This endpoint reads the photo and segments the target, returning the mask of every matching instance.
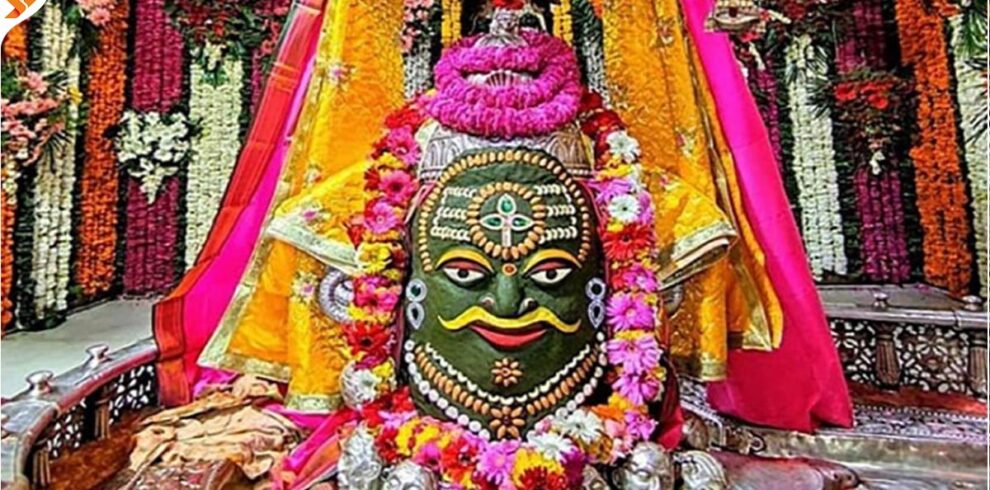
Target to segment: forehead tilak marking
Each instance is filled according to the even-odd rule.
[[[549,227],[538,239],[540,244],[552,240],[581,238],[578,259],[583,262],[590,251],[591,227],[591,218],[587,203],[576,182],[564,167],[544,153],[519,149],[514,150],[499,150],[463,156],[448,167],[438,179],[437,184],[424,201],[418,222],[418,237],[416,245],[425,272],[430,272],[435,268],[428,248],[429,236],[462,242],[474,242],[473,232],[465,236],[465,230],[439,224],[442,219],[460,219],[461,209],[450,207],[450,198],[476,199],[481,190],[466,187],[446,185],[451,179],[470,169],[501,163],[511,162],[540,167],[552,173],[562,183],[541,184],[528,187],[518,183],[506,182],[499,183],[503,192],[516,190],[523,194],[530,192],[542,200],[544,196],[563,196],[568,204],[554,205],[553,217],[564,217],[573,208],[574,212],[569,218],[572,227]],[[520,249],[498,247],[493,244],[489,248],[492,255],[499,255],[507,260],[519,255]],[[543,207],[543,218],[550,217],[550,208]],[[580,232],[577,228],[579,211],[581,215]]]

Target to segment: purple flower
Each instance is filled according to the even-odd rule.
[[[612,296],[609,300],[607,311],[611,326],[617,331],[651,329],[654,325],[654,311],[647,303],[644,296],[640,294],[628,294],[620,293]]]
[[[365,226],[372,232],[376,234],[383,234],[395,230],[399,225],[400,220],[392,206],[383,200],[379,200],[366,211],[365,216]]]
[[[519,448],[519,442],[514,440],[503,440],[489,445],[480,456],[477,471],[488,480],[496,485],[500,485],[510,479],[514,463],[514,457],[516,452]]]
[[[633,372],[623,371],[613,385],[616,390],[624,397],[634,404],[640,405],[654,399],[659,392],[660,385],[659,381],[648,372],[637,373]]]
[[[620,270],[616,275],[617,286],[621,289],[638,289],[646,293],[655,293],[658,289],[659,285],[654,271],[647,267],[641,264],[635,264]]]
[[[632,193],[632,184],[628,179],[622,178],[611,178],[604,181],[590,183],[590,185],[595,192],[595,199],[596,203],[603,205],[608,203],[616,197],[627,194]]]
[[[654,420],[647,415],[636,411],[629,411],[625,413],[626,431],[627,434],[636,440],[649,440],[656,428],[657,424]]]
[[[641,373],[654,368],[658,365],[661,353],[658,344],[652,335],[644,334],[631,338],[618,337],[609,341],[606,348],[609,362],[614,365],[622,366],[624,372]]]

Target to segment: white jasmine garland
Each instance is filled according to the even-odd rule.
[[[961,127],[964,139],[964,153],[972,195],[971,208],[973,212],[974,229],[981,290],[981,294],[985,297],[989,295],[987,279],[988,264],[987,249],[987,218],[988,206],[987,179],[988,165],[986,152],[987,146],[987,130],[976,127],[980,113],[986,111],[987,101],[985,88],[987,81],[982,74],[969,63],[968,54],[963,44],[962,32],[963,15],[957,15],[951,19],[953,59],[957,88],[956,96],[960,113]],[[983,23],[981,39],[986,40],[987,28]]]
[[[203,130],[193,142],[192,155],[187,174],[186,198],[187,202],[185,260],[187,267],[193,263],[205,241],[218,209],[231,174],[236,164],[240,145],[240,117],[242,106],[241,88],[244,76],[242,62],[234,53],[222,56],[222,71],[224,76],[217,79],[209,75],[198,62],[191,65],[191,91],[189,105],[190,118],[198,123]],[[208,45],[206,51],[213,54],[217,51]]]
[[[150,203],[154,202],[164,180],[178,172],[180,166],[189,155],[190,145],[191,124],[184,114],[178,113],[162,115],[158,113],[138,113],[127,110],[121,120],[122,131],[116,142],[119,162],[129,174],[140,182],[140,188]]]
[[[34,190],[32,270],[35,286],[33,294],[35,301],[35,316],[42,319],[54,312],[66,310],[69,280],[71,275],[72,219],[73,192],[76,178],[75,151],[77,134],[70,125],[65,133],[66,143],[58,147],[50,160],[42,160],[37,163],[37,173]],[[72,54],[71,49],[77,35],[76,31],[67,19],[59,3],[53,3],[44,9],[41,23],[40,44],[40,72],[46,76],[63,70],[67,76],[67,87],[71,96],[69,119],[74,119],[78,113],[80,66],[79,57]]]
[[[813,274],[818,279],[825,270],[845,275],[847,269],[838,192],[836,163],[833,145],[832,125],[829,111],[814,106],[812,102],[812,87],[826,76],[822,67],[815,67],[809,58],[812,45],[810,36],[804,35],[794,39],[786,49],[786,62],[794,74],[787,82],[794,147],[793,167],[798,186],[803,236]]]

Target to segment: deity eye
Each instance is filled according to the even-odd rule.
[[[476,285],[488,275],[487,270],[479,264],[466,260],[454,260],[445,264],[441,270],[452,282],[462,287],[468,287]]]
[[[574,268],[571,264],[563,261],[553,260],[548,260],[532,268],[529,273],[529,277],[538,284],[542,286],[552,286],[561,282],[573,272]]]

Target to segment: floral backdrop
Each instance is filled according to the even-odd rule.
[[[243,138],[290,6],[290,0],[49,0],[40,12],[9,34],[3,43],[2,212],[2,322],[4,330],[48,328],[61,322],[68,311],[110,298],[161,294],[175,284],[197,255],[211,225],[237,157],[237,141]]]
[[[168,290],[195,259],[209,231],[237,157],[237,141],[245,136],[290,0],[50,0],[39,14],[9,34],[3,43],[2,218],[0,225],[3,330],[48,328],[61,322],[68,311],[114,297],[155,296]],[[958,295],[987,294],[986,2],[952,4],[945,0],[769,0],[752,9],[759,21],[734,34],[738,57],[762,110],[815,276],[823,283],[928,283]],[[430,52],[420,49],[419,24],[438,20],[437,10],[457,6],[450,0],[410,0],[407,27],[396,37],[412,55],[408,91],[429,83]],[[552,8],[582,9],[588,2],[564,2]]]

